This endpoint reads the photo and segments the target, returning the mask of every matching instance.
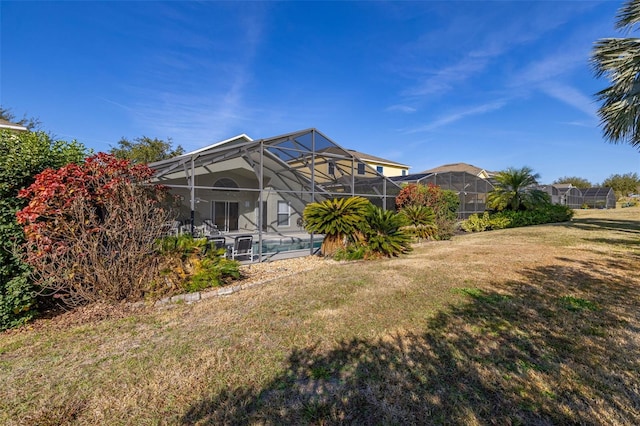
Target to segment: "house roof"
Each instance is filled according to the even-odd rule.
[[[19,124],[13,123],[7,120],[3,119],[0,118],[0,129],[7,129],[19,131],[25,131],[29,130],[26,127]]]
[[[466,163],[450,163],[452,164],[447,164],[421,172],[422,173],[434,173],[457,172],[466,172],[481,177],[491,177],[494,173],[470,164]]]
[[[394,166],[396,167],[409,169],[409,166],[404,164],[365,153],[350,149],[347,150],[361,160],[370,162],[384,164]]]

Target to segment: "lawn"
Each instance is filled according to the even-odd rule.
[[[620,209],[578,211],[573,222],[457,236],[452,240],[418,245],[410,255],[396,259],[349,263],[326,262],[314,270],[276,280],[224,297],[207,299],[195,304],[133,310],[117,307],[95,306],[37,322],[25,328],[0,334],[0,424],[67,424],[405,424],[409,423],[486,424],[640,424],[640,207]]]

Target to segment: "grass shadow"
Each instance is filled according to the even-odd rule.
[[[178,421],[182,424],[535,424],[640,424],[640,396],[637,391],[640,364],[634,355],[639,352],[637,301],[640,297],[640,285],[621,274],[604,276],[598,273],[601,264],[594,262],[589,264],[559,265],[525,269],[518,280],[493,284],[491,290],[464,288],[456,290],[469,299],[461,305],[450,307],[433,318],[421,332],[397,332],[385,338],[342,341],[329,350],[322,350],[319,345],[292,350],[280,375],[265,385],[229,389],[216,395],[202,395]]]
[[[609,219],[587,218],[573,218],[568,226],[570,226],[585,230],[595,230],[600,229],[613,230],[621,232],[627,232],[635,234],[640,234],[640,220],[636,221],[631,220]]]

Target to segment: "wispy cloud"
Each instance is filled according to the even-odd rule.
[[[419,78],[416,84],[404,90],[401,95],[411,97],[419,97],[446,93],[454,87],[456,83],[466,80],[472,75],[483,70],[487,66],[488,62],[487,58],[483,57],[476,57],[468,56],[454,64],[432,72],[431,75]]]
[[[141,78],[137,86],[127,88],[134,96],[129,107],[133,119],[139,127],[160,137],[169,137],[186,148],[196,147],[246,131],[245,124],[258,112],[247,103],[247,87],[253,79],[255,57],[262,42],[263,16],[261,8],[251,8],[252,13],[240,14],[233,37],[228,37],[225,45],[217,43],[217,32],[211,32],[208,40],[188,29],[190,22],[177,20],[171,34],[178,34],[177,39],[172,39],[173,49],[157,51],[146,68],[147,78]],[[183,26],[185,32],[179,32]]]
[[[556,82],[546,82],[540,85],[540,90],[552,97],[583,112],[594,119],[597,119],[596,109],[597,109],[593,99],[571,86]]]
[[[496,100],[496,101],[476,106],[466,109],[454,112],[440,117],[431,123],[404,131],[408,134],[431,131],[436,129],[458,121],[466,117],[484,114],[490,112],[500,109],[507,104],[507,99]]]
[[[464,55],[446,63],[442,66],[424,70],[414,65],[414,76],[407,76],[415,82],[400,92],[402,97],[423,97],[443,94],[455,89],[458,85],[487,70],[491,63],[517,47],[533,42],[541,38],[547,33],[563,25],[585,6],[579,5],[561,5],[556,7],[555,13],[550,16],[548,7],[538,7],[534,3],[525,15],[511,9],[511,5],[506,4],[491,15],[483,14],[483,21],[479,21],[472,16],[460,17],[451,23],[450,27],[425,34],[409,49],[405,49],[404,59],[399,62],[411,69],[413,64],[422,62],[441,48],[441,53],[437,55],[439,61],[450,56],[444,48],[450,45],[457,45],[457,50],[466,51]],[[500,31],[493,30],[496,25],[500,25]],[[468,37],[475,33],[478,37]]]
[[[416,108],[406,105],[393,105],[386,108],[386,111],[393,112],[412,113],[416,112]]]

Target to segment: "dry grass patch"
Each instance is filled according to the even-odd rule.
[[[115,315],[88,315],[86,321],[51,319],[22,330],[0,334],[0,424],[306,424],[370,423],[537,424],[640,424],[639,380],[640,314],[637,308],[640,297],[640,208],[609,211],[580,211],[572,223],[458,236],[451,241],[419,245],[411,255],[397,259],[349,263],[330,262],[223,298],[208,299],[193,305],[175,305],[165,310],[117,311]]]

